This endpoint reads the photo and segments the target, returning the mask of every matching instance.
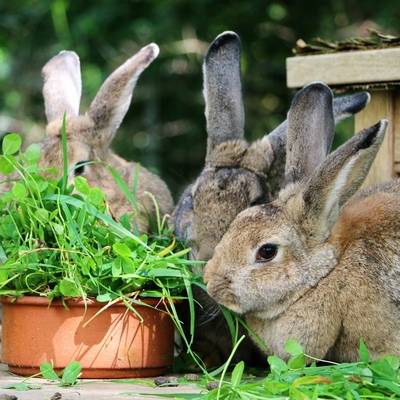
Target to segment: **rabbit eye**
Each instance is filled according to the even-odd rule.
[[[90,161],[86,160],[84,161],[79,161],[79,162],[75,164],[74,169],[74,174],[75,176],[79,176],[83,174],[85,169],[85,165]]]
[[[269,243],[267,243],[263,245],[257,250],[256,257],[256,261],[259,262],[271,261],[277,254],[278,250],[278,246],[275,244]]]

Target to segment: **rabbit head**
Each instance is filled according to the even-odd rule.
[[[171,212],[172,198],[164,182],[159,178],[137,164],[127,162],[112,152],[110,145],[129,107],[136,81],[145,68],[157,57],[159,50],[157,44],[150,44],[142,49],[113,72],[103,84],[85,114],[79,115],[79,109],[81,94],[81,82],[80,63],[77,54],[71,51],[63,51],[48,61],[42,70],[44,82],[43,91],[47,121],[46,136],[41,144],[42,150],[41,164],[45,167],[55,167],[61,175],[62,163],[61,129],[64,115],[66,116],[66,128],[68,144],[68,157],[70,177],[82,175],[93,185],[100,187],[105,191],[113,214],[118,218],[130,209],[127,201],[107,168],[108,165],[114,167],[130,187],[137,176],[137,197],[141,213],[138,217],[140,230],[144,231],[148,229],[145,213],[152,213],[153,209],[152,201],[144,192],[151,192],[156,198],[163,213]]]
[[[295,96],[288,115],[288,141],[285,174],[286,185],[276,200],[268,204],[252,207],[239,214],[215,250],[214,256],[206,265],[204,278],[207,283],[208,293],[214,300],[239,313],[256,315],[261,318],[271,320],[278,317],[313,288],[337,266],[344,249],[336,243],[331,234],[346,202],[359,188],[366,176],[383,139],[387,123],[383,120],[371,127],[360,132],[325,159],[321,155],[325,153],[333,136],[334,128],[332,106],[332,94],[328,87],[322,84],[312,84],[301,91]]]
[[[284,181],[285,149],[287,130],[287,120],[271,133],[252,143],[247,143],[244,138],[244,110],[241,89],[240,66],[240,38],[233,32],[224,32],[215,39],[209,48],[203,64],[205,109],[208,139],[205,166],[199,177],[183,194],[174,212],[174,222],[176,235],[189,241],[193,251],[193,256],[198,259],[209,260],[213,254],[215,246],[220,240],[237,214],[249,207],[269,201],[275,198]],[[359,93],[351,95],[335,98],[333,102],[334,118],[337,122],[361,110],[369,101],[369,93]],[[323,149],[325,155],[331,145],[331,137]],[[301,154],[303,149],[293,149],[292,155],[297,151]],[[320,140],[327,140],[321,136]]]

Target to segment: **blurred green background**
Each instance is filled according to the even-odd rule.
[[[368,28],[377,28],[389,33],[395,33],[400,21],[400,8],[397,1],[351,0],[314,0],[292,1],[233,0],[229,1],[203,0],[186,1],[180,0],[84,0],[41,0],[0,0],[0,133],[17,130],[29,133],[32,138],[40,137],[45,123],[40,71],[47,60],[62,49],[72,49],[80,55],[83,80],[83,97],[81,107],[83,113],[108,74],[141,47],[151,41],[159,44],[161,51],[159,58],[146,70],[138,82],[130,109],[113,144],[116,152],[128,159],[134,159],[160,174],[167,181],[176,199],[185,185],[195,177],[203,166],[206,139],[201,66],[203,56],[210,41],[223,30],[234,30],[241,36],[243,49],[242,66],[243,86],[246,115],[246,134],[248,139],[258,138],[275,127],[285,117],[291,94],[285,84],[285,61],[298,38],[306,40],[319,36],[328,39],[336,39],[367,34]],[[352,128],[349,124],[339,130],[341,137]]]

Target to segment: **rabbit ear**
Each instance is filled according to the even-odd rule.
[[[68,116],[77,116],[79,113],[79,109],[81,94],[81,80],[80,63],[78,55],[74,52],[70,51],[61,51],[59,54],[50,59],[42,69],[42,75],[44,82],[43,91],[43,95],[45,103],[45,110],[48,123],[63,116],[65,112]]]
[[[303,199],[306,215],[305,222],[311,228],[312,236],[316,236],[317,239],[322,240],[326,238],[339,215],[342,207],[349,198],[359,189],[365,178],[384,138],[387,122],[386,120],[382,120],[373,126],[361,131],[331,154],[327,158],[313,174],[301,194]]]
[[[131,101],[132,93],[138,78],[145,68],[158,56],[159,50],[158,46],[153,43],[143,48],[113,72],[106,80],[103,84],[89,107],[88,114],[94,122],[96,132],[104,143],[110,143],[122,121],[129,107]]]
[[[286,150],[285,183],[290,183],[298,181],[310,175],[321,163],[329,152],[334,134],[333,101],[333,95],[329,87],[322,83],[317,82],[309,85],[302,89],[295,95],[288,113],[288,124]]]
[[[366,107],[369,102],[371,97],[368,92],[360,92],[347,95],[333,98],[333,109],[335,124],[357,113]]]
[[[218,144],[228,140],[237,139],[242,139],[244,135],[244,112],[241,89],[240,66],[240,54],[241,48],[239,36],[233,32],[228,31],[219,35],[210,46],[206,55],[203,66],[204,84],[203,92],[206,106],[205,112],[207,123],[208,142],[207,145],[207,156],[211,153],[214,147]]]
[[[335,124],[337,124],[343,120],[357,113],[366,107],[369,102],[371,97],[368,92],[360,92],[352,94],[336,97],[334,97],[333,102],[333,111]],[[269,140],[272,144],[277,143],[286,143],[286,139],[288,126],[288,121],[286,120],[268,134],[263,137]],[[272,148],[275,148],[274,144]]]
[[[367,92],[361,92],[333,98],[333,111],[335,124],[355,114],[365,108],[370,100],[370,94]],[[276,159],[280,158],[284,159],[286,155],[286,142],[288,126],[288,121],[286,120],[271,132],[263,137],[262,142],[269,142],[269,146],[265,146],[266,149],[271,148],[273,152],[273,158]]]
[[[268,185],[271,198],[275,198],[281,188],[284,181],[285,169],[286,145],[288,125],[288,121],[286,120],[270,133],[264,136],[263,138],[252,143],[247,152],[246,157],[250,160],[264,160],[254,165],[253,161],[251,162],[254,166],[255,170],[268,176]],[[333,98],[333,106],[334,120],[336,124],[344,119],[353,115],[361,110],[368,104],[370,97],[369,92],[361,92]]]

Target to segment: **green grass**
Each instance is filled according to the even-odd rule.
[[[361,339],[360,343],[359,354],[360,361],[352,363],[335,363],[319,360],[317,365],[316,359],[305,354],[301,346],[290,339],[284,347],[290,357],[287,362],[276,356],[268,356],[269,372],[264,371],[264,377],[256,376],[245,372],[245,366],[243,362],[239,362],[230,374],[226,374],[226,367],[220,376],[215,389],[206,390],[206,385],[209,381],[209,377],[203,375],[198,384],[202,390],[201,394],[195,394],[179,393],[179,388],[173,393],[156,395],[161,397],[177,399],[206,400],[244,400],[291,399],[295,400],[340,399],[350,400],[373,399],[400,399],[400,357],[387,355],[376,360],[370,359],[367,349]],[[180,384],[186,384],[181,379]],[[260,371],[256,371],[258,376]]]
[[[119,221],[115,221],[110,214],[104,193],[98,188],[89,186],[85,178],[77,176],[70,185],[68,181],[67,144],[63,134],[64,172],[60,180],[52,170],[41,171],[39,167],[40,151],[38,146],[32,145],[24,152],[20,152],[21,140],[17,134],[9,134],[3,140],[3,154],[0,158],[0,171],[6,178],[4,183],[11,185],[11,190],[3,192],[0,197],[0,295],[14,296],[29,295],[45,296],[51,299],[58,298],[79,297],[84,299],[93,298],[105,303],[121,298],[128,307],[146,297],[181,298],[196,278],[191,272],[188,254],[190,250],[178,242],[158,213],[155,233],[149,235],[136,233],[133,216],[126,215]]]

